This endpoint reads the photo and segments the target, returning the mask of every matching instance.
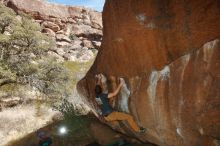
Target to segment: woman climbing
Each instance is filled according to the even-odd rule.
[[[102,75],[100,74],[96,76],[97,78],[97,80],[95,88],[96,98],[96,102],[100,105],[102,113],[102,116],[103,114],[105,120],[111,122],[126,120],[134,131],[137,132],[141,133],[145,133],[146,129],[142,127],[139,127],[134,120],[134,118],[130,115],[122,112],[114,111],[109,102],[109,99],[117,95],[119,92],[123,84],[121,80],[120,83],[114,91],[110,93],[103,93],[102,85],[101,78],[102,80]]]

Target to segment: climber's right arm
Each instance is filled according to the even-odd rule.
[[[117,90],[115,90],[111,93],[108,94],[108,98],[111,98],[117,95],[119,92],[123,84],[122,83],[121,81],[120,83],[116,89]]]

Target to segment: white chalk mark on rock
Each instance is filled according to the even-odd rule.
[[[181,131],[181,129],[179,128],[177,128],[176,131],[179,136],[183,138]]]
[[[144,14],[138,14],[136,17],[137,20],[141,22],[144,22],[146,19],[146,15]]]
[[[123,85],[120,92],[121,94],[120,100],[119,103],[120,103],[119,107],[121,111],[129,113],[129,99],[130,93],[131,93],[126,84],[123,78],[120,78],[120,80],[123,84]]]
[[[156,28],[156,24],[155,23],[151,21],[152,22],[149,22],[146,26],[145,24],[146,28],[155,29]]]
[[[163,70],[159,71],[152,71],[152,72],[149,79],[149,85],[147,90],[148,94],[148,95],[152,101],[152,102],[154,101],[156,97],[156,93],[157,83],[159,80],[159,79],[164,80],[168,80],[170,76],[170,70],[169,66],[165,66]]]
[[[203,128],[200,128],[199,131],[201,135],[204,135],[204,131]]]
[[[216,40],[209,42],[207,42],[207,43],[203,45],[203,51],[204,55],[203,60],[207,62],[209,64],[213,55],[213,53],[214,49],[219,42],[219,39],[216,39]],[[209,68],[209,65],[208,66]]]
[[[108,93],[107,79],[103,74],[99,74],[101,77],[101,82],[103,90],[103,93]]]

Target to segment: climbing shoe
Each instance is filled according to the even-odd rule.
[[[146,128],[142,127],[140,127],[139,133],[146,133]]]

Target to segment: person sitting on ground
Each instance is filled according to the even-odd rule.
[[[52,139],[48,136],[47,135],[45,131],[38,131],[37,134],[38,138],[40,139],[39,142],[38,146],[52,146]]]
[[[108,121],[112,122],[126,120],[134,131],[137,132],[143,133],[145,132],[145,128],[141,127],[138,126],[134,120],[134,119],[131,115],[121,112],[114,111],[109,102],[109,98],[115,97],[119,92],[123,84],[121,80],[120,83],[116,89],[111,93],[103,93],[101,79],[102,79],[102,75],[98,75],[97,78],[97,80],[95,88],[96,97],[96,101],[101,107],[102,115],[103,115],[105,120]]]

